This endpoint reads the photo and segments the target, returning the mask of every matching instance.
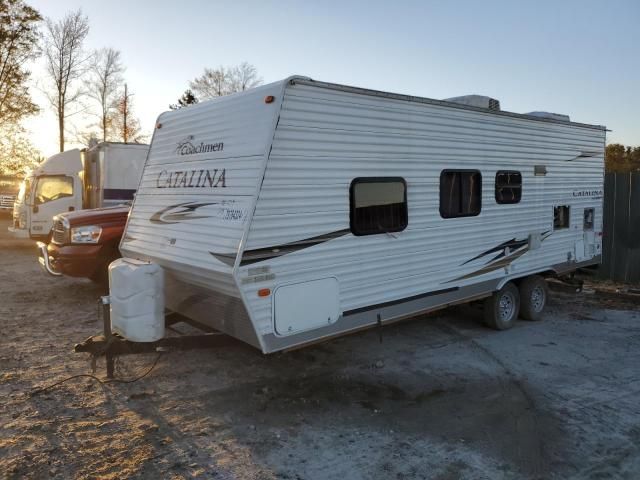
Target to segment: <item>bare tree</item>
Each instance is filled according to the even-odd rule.
[[[205,68],[204,74],[189,83],[190,88],[198,97],[207,99],[228,94],[228,84],[229,76],[227,70],[222,66],[215,69]]]
[[[215,69],[205,68],[204,74],[191,81],[189,85],[191,89],[199,99],[209,99],[242,91],[252,88],[262,83],[262,79],[258,77],[257,71],[255,67],[247,62],[244,62],[237,66],[231,67],[220,66]]]
[[[262,78],[258,77],[257,69],[252,65],[247,62],[242,62],[241,64],[228,70],[229,83],[230,89],[234,92],[244,91],[262,84]]]
[[[107,136],[110,126],[111,113],[116,107],[117,97],[119,88],[123,81],[122,74],[124,70],[120,56],[120,52],[111,48],[104,48],[95,52],[91,64],[89,68],[91,75],[89,79],[85,84],[87,91],[87,95],[99,104],[99,111],[98,115],[102,141],[107,141]]]
[[[82,90],[74,87],[75,81],[85,72],[88,58],[83,49],[83,44],[89,30],[88,17],[79,10],[69,13],[60,21],[46,20],[45,53],[47,72],[53,84],[53,88],[47,95],[50,102],[58,118],[59,138],[59,145],[60,151],[64,151],[65,139],[65,119],[76,112],[69,113],[67,108],[77,103],[82,94]]]
[[[145,140],[146,136],[141,133],[141,129],[139,121],[135,116],[133,112],[133,104],[132,100],[133,94],[129,93],[127,84],[125,83],[124,88],[124,92],[117,101],[115,110],[110,119],[113,123],[114,132],[116,137],[120,138],[124,143],[140,143]]]

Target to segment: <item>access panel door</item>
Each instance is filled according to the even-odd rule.
[[[596,241],[596,237],[594,228],[595,224],[595,208],[593,207],[583,209],[583,231],[584,253],[585,259],[589,259],[599,254],[599,246]]]
[[[335,323],[340,316],[339,301],[339,288],[337,279],[333,277],[281,286],[276,289],[274,296],[274,318],[276,335],[285,336],[322,327]]]

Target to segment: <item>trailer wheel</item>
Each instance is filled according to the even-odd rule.
[[[520,308],[520,304],[518,288],[512,283],[508,281],[501,289],[485,300],[484,305],[484,319],[487,326],[497,330],[505,330],[511,328],[515,323]]]
[[[548,288],[546,282],[542,276],[534,275],[524,279],[520,284],[519,288],[521,301],[520,308],[520,314],[524,320],[535,321],[541,320],[543,311],[546,305],[548,294]]]

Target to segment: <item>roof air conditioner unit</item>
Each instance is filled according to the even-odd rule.
[[[526,115],[534,116],[536,117],[568,122],[570,121],[570,117],[567,115],[548,112],[542,111],[535,111],[526,113]]]
[[[461,96],[448,98],[444,99],[444,101],[466,105],[500,111],[500,104],[499,100],[494,99],[487,96],[477,95],[467,95]]]

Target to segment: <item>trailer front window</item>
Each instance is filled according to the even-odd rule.
[[[403,178],[395,177],[361,177],[353,180],[350,189],[350,224],[352,233],[359,236],[403,231],[407,226],[408,222],[408,213],[406,191],[406,183]]]

